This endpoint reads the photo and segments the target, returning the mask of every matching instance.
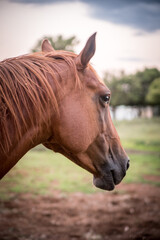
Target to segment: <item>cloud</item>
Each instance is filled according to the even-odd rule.
[[[13,2],[27,4],[32,4],[30,3],[35,4],[43,4],[44,5],[52,3],[67,2],[76,2],[76,0],[10,0],[10,2]]]
[[[132,0],[134,1],[126,0],[98,0],[100,1],[94,0],[79,0],[80,3],[81,2],[88,4],[90,8],[90,15],[94,18],[105,20],[117,24],[127,25],[134,28],[145,31],[150,32],[152,32],[160,29],[160,0]],[[40,0],[11,0],[9,1],[22,3],[45,4],[53,3],[68,2],[77,2],[78,0],[44,0],[46,1]]]
[[[126,62],[144,62],[145,59],[134,57],[127,57],[125,58],[118,58],[118,60]]]
[[[150,1],[146,0],[136,0],[132,1],[124,0],[109,0],[105,1],[101,0],[100,1],[88,0],[89,1],[82,0],[88,4],[92,4],[91,12],[92,16],[101,19],[109,21],[113,23],[119,24],[128,25],[131,27],[150,32],[151,31],[155,31],[159,29],[160,29],[160,1],[156,1],[154,0]]]

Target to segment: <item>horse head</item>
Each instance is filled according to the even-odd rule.
[[[68,87],[75,79],[67,71],[68,80],[65,87],[63,86],[63,94],[61,98],[59,109],[59,117],[55,118],[51,136],[43,144],[47,147],[57,152],[61,153],[74,162],[93,174],[93,182],[96,187],[107,190],[112,190],[116,184],[120,183],[123,178],[124,177],[129,166],[129,160],[120,142],[120,139],[114,126],[111,119],[109,105],[111,94],[110,90],[102,82],[89,62],[95,52],[96,45],[95,42],[95,33],[88,40],[85,46],[79,55],[72,57],[76,68],[76,73],[80,81],[80,87],[76,88],[72,86]],[[42,50],[47,53],[52,51],[57,52],[51,46],[47,40],[45,40],[42,45]]]

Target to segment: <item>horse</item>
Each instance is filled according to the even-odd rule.
[[[109,89],[103,83],[90,63],[96,48],[96,32],[88,40],[82,50],[78,55],[71,52],[54,49],[46,38],[42,43],[42,51],[38,53],[34,53],[20,56],[4,60],[0,63],[0,179],[16,164],[27,151],[39,144],[43,144],[45,147],[62,154],[75,163],[89,172],[93,175],[93,184],[97,187],[106,190],[113,190],[116,184],[119,184],[124,177],[129,166],[129,159],[122,146],[118,135],[111,119],[109,105],[111,93]]]

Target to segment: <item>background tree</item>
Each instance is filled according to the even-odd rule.
[[[111,105],[113,109],[113,111],[115,111],[117,106],[121,105],[130,106],[134,106],[138,107],[139,111],[139,117],[142,113],[142,109],[146,106],[150,104],[155,106],[159,105],[160,93],[160,86],[159,82],[160,76],[160,72],[158,69],[154,68],[150,69],[147,68],[143,70],[145,71],[139,71],[134,74],[130,75],[125,75],[127,74],[122,73],[118,76],[116,76],[112,74],[106,73],[104,77],[104,81],[106,84],[110,89],[112,93],[111,101]]]
[[[137,79],[137,82],[134,75],[126,75],[121,73],[118,77],[114,76],[115,75],[110,75],[107,72],[107,76],[105,73],[105,76],[104,81],[111,91],[112,92],[111,101],[111,105],[115,110],[116,108],[116,107],[121,105],[132,106],[138,105],[140,92],[141,92],[141,85],[139,81]]]
[[[149,102],[147,103],[153,106],[156,106],[156,109],[155,107],[153,112],[155,116],[160,116],[160,77],[156,79],[150,84],[147,96],[146,97],[146,102]]]
[[[43,40],[47,38],[48,39],[55,50],[65,50],[69,51],[74,52],[74,48],[79,42],[75,36],[73,36],[69,38],[65,38],[61,35],[59,35],[55,37],[47,36],[44,37],[39,40],[38,41],[35,46],[35,47],[30,51],[35,52],[41,51],[41,44]]]
[[[156,79],[150,84],[147,96],[146,95],[146,100],[149,104],[154,105],[160,105],[160,77]]]
[[[139,94],[139,97],[138,106],[144,106],[148,105],[148,102],[146,101],[146,97],[148,93],[150,84],[155,80],[155,79],[160,77],[160,72],[159,70],[155,68],[151,68],[151,69],[146,68],[144,71],[138,71],[135,75],[135,81],[139,82],[141,86],[141,90]]]

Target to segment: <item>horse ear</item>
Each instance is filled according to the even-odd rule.
[[[88,40],[85,46],[79,55],[77,56],[76,60],[76,64],[78,69],[84,69],[86,67],[90,60],[93,56],[95,52],[96,48],[96,40],[95,42],[96,33],[94,33]]]
[[[41,46],[43,52],[50,52],[53,51],[51,52],[56,51],[54,49],[48,40],[49,39],[44,39]]]

